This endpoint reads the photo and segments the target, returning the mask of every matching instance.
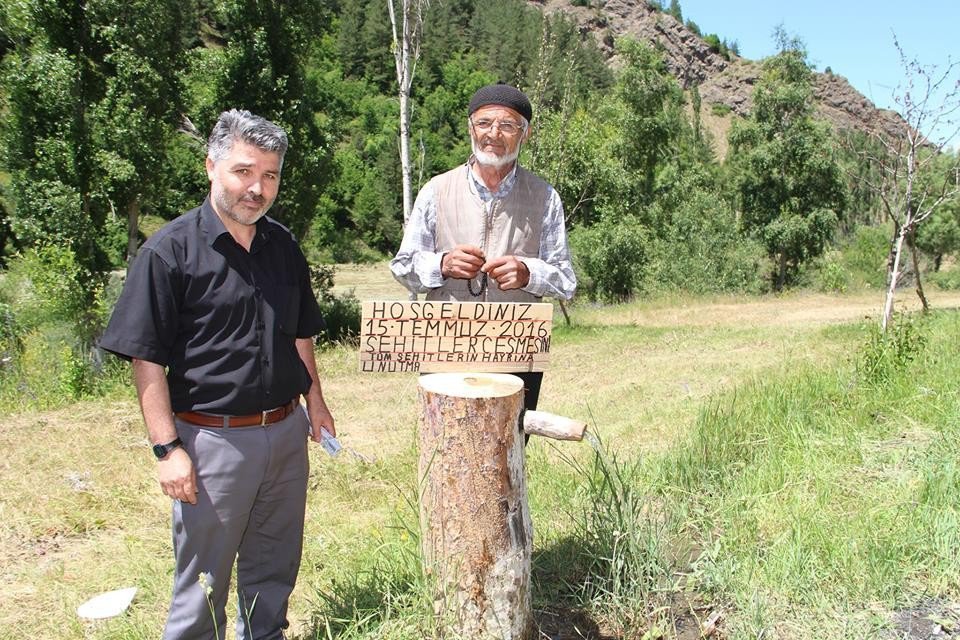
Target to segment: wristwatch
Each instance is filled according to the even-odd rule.
[[[182,440],[178,437],[171,442],[164,444],[155,444],[152,448],[154,454],[158,460],[162,460],[164,458],[174,449],[183,445]]]

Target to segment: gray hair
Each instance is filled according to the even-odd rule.
[[[207,156],[216,163],[228,156],[235,142],[239,140],[263,151],[279,153],[281,165],[288,146],[288,138],[283,129],[271,122],[246,110],[232,109],[221,113],[209,137],[207,144]]]

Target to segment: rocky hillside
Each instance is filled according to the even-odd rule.
[[[594,0],[589,7],[574,6],[572,0],[527,0],[547,13],[562,11],[578,23],[582,31],[592,33],[609,57],[612,64],[616,64],[615,39],[622,36],[631,36],[639,40],[654,43],[663,53],[667,66],[685,89],[697,84],[704,103],[724,105],[734,113],[742,116],[748,114],[752,106],[752,93],[761,69],[759,63],[731,55],[731,61],[714,52],[700,37],[670,15],[652,8],[643,0]],[[895,112],[878,108],[868,99],[851,86],[844,77],[830,73],[817,73],[815,91],[819,114],[840,130],[880,131],[892,136],[902,129],[904,122]],[[737,34],[726,34],[734,39]]]

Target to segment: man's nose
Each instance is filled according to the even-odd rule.
[[[260,195],[262,192],[262,185],[260,179],[256,179],[249,185],[248,190],[256,195]]]

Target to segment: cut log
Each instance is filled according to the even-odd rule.
[[[475,639],[526,640],[532,637],[533,624],[530,585],[532,526],[527,502],[524,463],[524,439],[518,423],[523,402],[523,383],[518,377],[506,374],[442,373],[420,376],[419,458],[422,541],[427,570],[436,582],[437,609],[443,629],[455,637]]]
[[[537,435],[559,440],[582,441],[586,427],[586,423],[562,416],[542,411],[526,410],[523,417],[523,425],[525,433],[532,435]]]

